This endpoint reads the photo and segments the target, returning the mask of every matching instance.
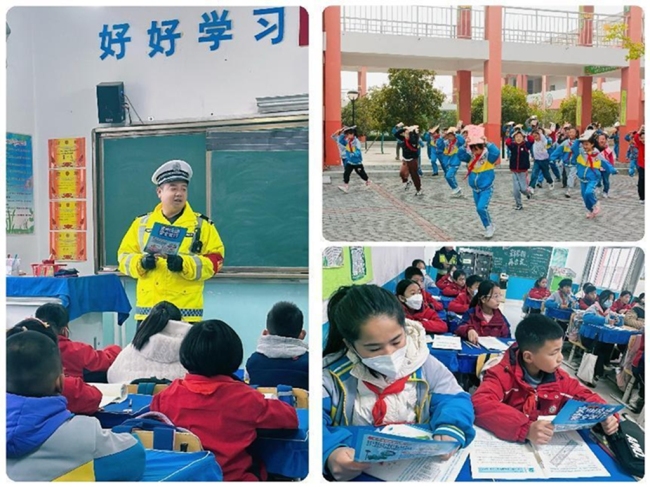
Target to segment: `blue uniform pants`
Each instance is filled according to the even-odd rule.
[[[473,190],[474,200],[477,212],[479,216],[484,227],[488,227],[491,223],[491,219],[488,211],[488,207],[492,197],[493,191],[493,186],[484,190],[479,191]]]
[[[459,166],[452,166],[450,165],[447,169],[446,173],[445,174],[445,178],[452,190],[455,190],[458,186],[458,184],[456,178],[456,174],[459,168]]]
[[[592,212],[597,202],[595,190],[599,180],[580,180],[581,192],[584,204],[588,211]]]
[[[550,184],[554,183],[550,175],[549,168],[549,160],[535,160],[534,162],[533,169],[531,177],[531,182],[538,182],[541,173],[542,177]]]

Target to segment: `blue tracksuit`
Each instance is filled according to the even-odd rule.
[[[609,137],[614,143],[614,151],[616,158],[617,162],[619,159],[619,147],[620,137],[619,130],[615,130],[615,132],[610,136]]]
[[[638,158],[638,151],[637,147],[633,143],[633,134],[629,133],[623,138],[630,143],[628,147],[627,156],[629,163],[628,173],[632,178],[637,170]]]
[[[475,205],[483,226],[487,228],[491,223],[488,208],[493,192],[493,185],[495,177],[494,167],[500,156],[500,150],[494,143],[488,143],[486,149],[476,162],[472,169],[468,174],[469,184],[473,191]],[[474,156],[464,148],[461,148],[459,158],[463,161],[471,165]]]
[[[465,139],[460,135],[456,135],[454,139],[448,140],[442,138],[438,141],[442,140],[442,147],[438,146],[439,150],[438,155],[442,165],[447,167],[445,178],[452,190],[455,190],[458,186],[456,179],[456,174],[461,163],[459,156],[459,151],[465,144]]]
[[[363,163],[362,145],[358,138],[354,137],[351,142],[347,140],[345,135],[341,135],[338,140],[338,144],[344,147],[345,153],[344,159],[346,164],[355,165],[359,165]]]
[[[438,157],[437,148],[437,143],[440,137],[436,137],[432,136],[430,132],[426,132],[421,138],[422,141],[426,143],[428,156],[430,160],[432,167],[432,171],[434,175],[438,175],[438,168],[437,161]]]
[[[604,159],[596,149],[592,154],[592,162],[589,163],[588,156],[579,140],[576,140],[572,147],[572,152],[577,155],[576,159],[577,163],[577,175],[581,185],[581,192],[584,203],[588,211],[592,212],[597,203],[597,199],[595,193],[595,189],[601,178],[600,169]]]

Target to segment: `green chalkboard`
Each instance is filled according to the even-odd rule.
[[[308,267],[308,154],[307,150],[285,151],[212,151],[212,192],[211,197],[212,217],[226,245],[226,266],[287,267]]]
[[[547,275],[553,249],[550,247],[478,247],[478,249],[493,252],[493,265],[492,272],[498,274],[504,272],[510,276],[533,279]]]
[[[137,136],[104,139],[100,161],[101,166],[97,173],[101,194],[99,211],[101,224],[97,228],[100,240],[103,244],[99,261],[100,266],[117,266],[117,250],[130,225],[137,216],[151,211],[159,202],[156,193],[156,188],[151,181],[152,174],[164,162],[173,159],[181,159],[187,161],[193,167],[193,177],[189,190],[189,202],[194,210],[203,214],[206,210],[206,132],[194,134]]]

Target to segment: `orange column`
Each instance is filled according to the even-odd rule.
[[[516,86],[517,88],[527,92],[527,75],[517,75]]]
[[[459,6],[457,13],[457,39],[471,39],[471,7]]]
[[[566,86],[566,94],[565,98],[569,98],[571,95],[571,91],[573,86],[574,78],[570,76],[567,77]]]
[[[358,88],[359,96],[362,97],[366,95],[367,93],[367,69],[366,67],[362,67],[358,72]]]
[[[323,81],[324,103],[324,165],[340,165],[340,157],[337,145],[329,136],[341,127],[341,30],[340,7],[329,7],[324,10],[323,19],[325,43]]]
[[[629,144],[624,140],[624,135],[638,129],[644,122],[641,81],[640,60],[630,60],[629,65],[621,70],[621,83],[620,130],[620,144],[619,157],[623,161]],[[627,25],[627,34],[632,42],[641,42],[642,38],[642,9],[637,6],[627,7],[625,18]]]
[[[484,116],[485,136],[492,142],[500,146],[501,130],[501,88],[502,66],[502,17],[503,7],[499,6],[485,6],[485,38],[489,43],[489,56],[488,60],[484,62],[484,79],[485,85]]]
[[[602,87],[604,79],[605,78],[599,77],[598,77],[596,81],[597,81],[597,85],[596,89],[600,91],[602,91]]]
[[[472,91],[471,78],[471,71],[458,71],[456,76],[458,87],[457,98],[459,119],[463,121],[466,125],[471,123],[471,95]]]
[[[542,95],[541,102],[541,106],[546,109],[546,93],[547,89],[548,79],[546,75],[542,75],[541,86],[541,97]]]
[[[578,100],[576,112],[576,125],[583,131],[592,121],[592,93],[593,77],[589,76],[580,76],[578,79],[578,85],[577,90]],[[594,6],[579,6],[580,16],[580,28],[579,45],[584,46],[592,46],[593,40],[593,20]]]
[[[456,104],[457,106],[458,102],[458,79],[456,75],[452,75],[452,103]]]

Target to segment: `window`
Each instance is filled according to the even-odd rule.
[[[551,86],[550,84],[549,91],[556,91],[556,86],[557,85],[553,84]]]
[[[630,270],[635,251],[633,248],[596,248],[594,253],[588,281],[592,283],[599,289],[606,289],[617,292],[622,291],[625,279]]]

